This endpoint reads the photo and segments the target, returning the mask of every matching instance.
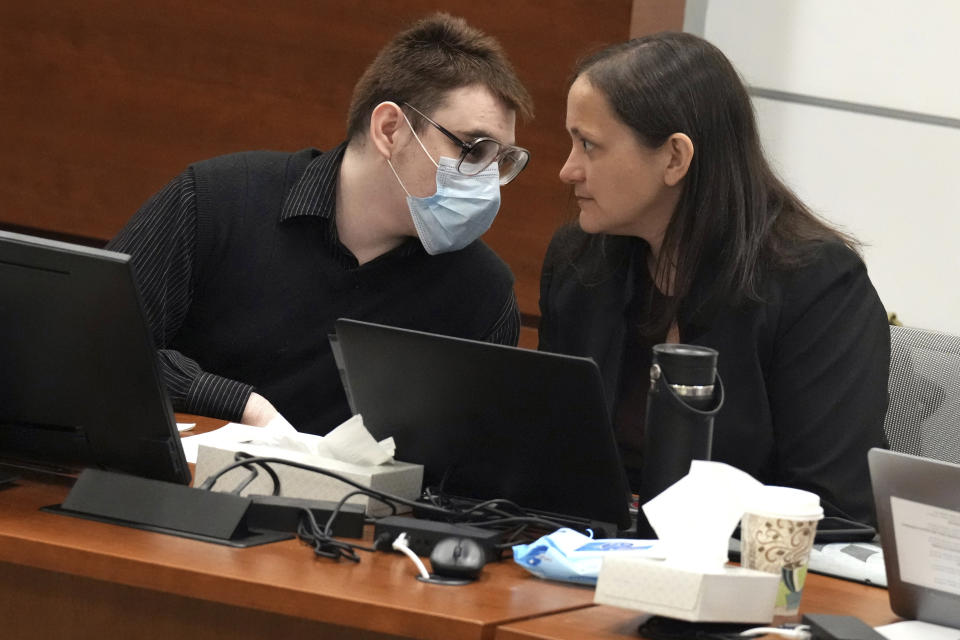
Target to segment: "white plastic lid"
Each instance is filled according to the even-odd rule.
[[[750,494],[747,499],[745,512],[770,517],[786,518],[800,520],[819,520],[823,518],[823,512],[818,495],[812,492],[786,487],[765,485]]]

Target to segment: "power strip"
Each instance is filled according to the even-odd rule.
[[[805,614],[801,622],[810,626],[810,632],[813,640],[884,640],[884,636],[858,618],[850,616],[823,614]]]
[[[409,548],[419,556],[429,556],[437,542],[445,538],[453,537],[468,538],[477,542],[484,550],[488,561],[496,560],[501,555],[497,546],[503,538],[503,531],[489,530],[469,525],[447,523],[402,516],[388,516],[375,521],[374,539],[380,549],[389,549],[394,539],[402,533],[406,532]]]
[[[323,528],[338,503],[321,500],[315,500],[278,496],[250,495],[252,502],[247,510],[246,522],[249,529],[259,530],[282,531],[296,533],[305,509],[310,509],[319,525]],[[333,524],[331,534],[336,537],[363,538],[364,506],[345,502],[341,507]]]

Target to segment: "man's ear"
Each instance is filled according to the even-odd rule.
[[[369,138],[381,154],[388,159],[392,158],[397,148],[400,135],[406,126],[405,120],[401,108],[394,102],[382,102],[374,108],[371,114],[370,121]]]
[[[681,182],[687,173],[694,154],[694,147],[690,138],[685,134],[677,132],[671,135],[662,147],[668,158],[664,171],[664,181],[667,186],[674,186]]]

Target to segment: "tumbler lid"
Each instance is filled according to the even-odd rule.
[[[652,353],[652,363],[659,365],[670,384],[677,385],[712,385],[716,377],[718,351],[710,348],[696,345],[665,343],[654,345]]]

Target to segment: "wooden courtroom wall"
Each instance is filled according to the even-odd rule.
[[[682,0],[547,0],[543,1],[315,0],[86,0],[82,2],[1,0],[0,5],[0,226],[50,231],[96,244],[111,238],[146,199],[191,162],[224,153],[252,149],[329,148],[344,139],[346,113],[353,84],[386,40],[418,17],[437,9],[450,11],[499,38],[535,100],[537,118],[518,127],[517,141],[532,151],[532,163],[517,181],[505,188],[502,211],[486,239],[514,269],[521,309],[528,323],[536,324],[540,264],[552,231],[570,212],[569,190],[556,179],[570,145],[564,127],[567,78],[575,59],[600,45],[626,39],[631,32],[682,28]]]

